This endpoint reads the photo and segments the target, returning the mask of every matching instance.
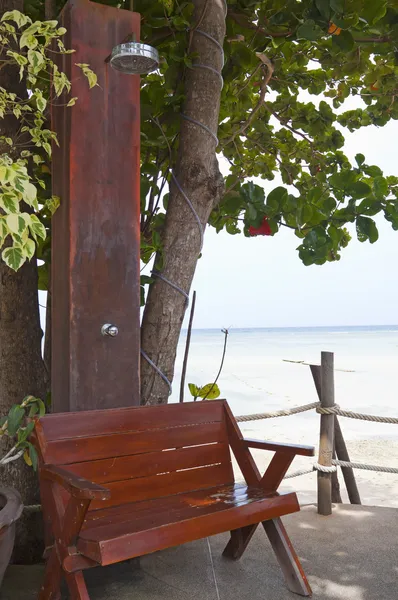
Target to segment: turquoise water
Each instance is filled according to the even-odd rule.
[[[231,329],[228,338],[227,351],[223,370],[218,382],[222,397],[227,398],[235,414],[248,414],[289,407],[316,401],[317,397],[308,366],[288,361],[303,361],[307,363],[320,364],[321,351],[335,352],[335,374],[336,402],[349,410],[397,416],[398,352],[398,324],[390,326],[272,328],[254,329]],[[222,330],[193,330],[186,382],[202,385],[212,382],[218,371],[222,354],[224,339]],[[351,437],[378,436],[397,438],[397,426],[370,424],[344,420],[345,427]],[[178,401],[182,359],[187,334],[183,331],[179,345],[172,401]],[[294,418],[296,427],[305,427],[308,420],[317,417],[309,412]],[[191,399],[186,385],[185,400]]]

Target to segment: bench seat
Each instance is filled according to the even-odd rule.
[[[226,400],[216,401],[50,414],[36,420],[33,440],[38,451],[40,487],[44,520],[47,564],[38,600],[61,600],[61,580],[66,580],[71,600],[90,600],[83,573],[85,569],[112,564],[210,536],[229,531],[230,537],[223,553],[224,558],[236,560],[243,555],[258,525],[262,525],[278,560],[290,591],[309,597],[312,591],[280,517],[300,510],[296,493],[279,494],[278,488],[296,455],[313,456],[313,447],[244,438]],[[274,453],[265,472],[261,475],[251,453],[251,448]],[[244,483],[236,482],[231,452],[240,470]]]
[[[89,512],[80,533],[77,548],[84,555],[103,565],[107,565],[152,552],[155,545],[159,550],[235,529],[243,526],[256,524],[264,520],[285,515],[299,510],[296,494],[267,494],[259,487],[249,487],[244,484],[214,487],[142,502],[132,503]]]

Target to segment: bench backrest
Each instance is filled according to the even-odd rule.
[[[47,415],[37,422],[36,433],[42,463],[60,465],[74,473],[111,489],[111,499],[104,502],[93,502],[89,508],[93,509],[175,494],[234,481],[225,418],[225,401],[207,401],[203,402],[124,408]]]

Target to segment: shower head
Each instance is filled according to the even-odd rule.
[[[126,74],[148,74],[158,68],[159,64],[159,55],[156,49],[148,45],[136,42],[129,41],[118,45],[113,48],[110,59],[110,63],[112,68]]]

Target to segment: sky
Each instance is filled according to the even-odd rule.
[[[379,240],[374,244],[357,242],[354,231],[352,241],[342,252],[340,261],[319,266],[306,267],[301,263],[296,249],[300,242],[293,232],[284,228],[273,237],[246,238],[242,235],[232,236],[224,232],[217,234],[212,228],[206,231],[202,257],[199,261],[192,288],[197,294],[194,328],[222,328],[320,326],[387,325],[398,324],[398,235],[383,218],[375,218],[379,229]],[[385,174],[398,175],[397,157],[398,121],[392,121],[383,128],[368,127],[351,134],[346,132],[345,154],[351,159],[359,152],[365,155],[367,164],[378,164]],[[279,185],[279,181],[265,182],[258,180],[267,192]],[[187,325],[188,313],[183,325]]]

